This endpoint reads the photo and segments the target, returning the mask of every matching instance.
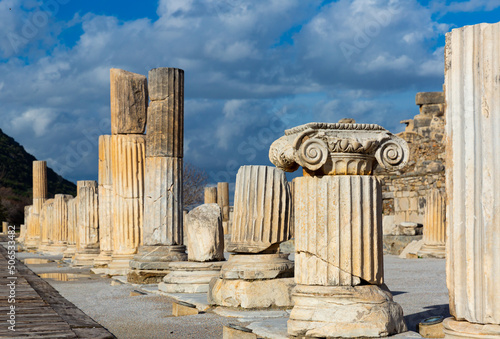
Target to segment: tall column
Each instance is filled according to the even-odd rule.
[[[37,248],[40,242],[40,215],[43,204],[47,198],[47,192],[48,188],[47,183],[47,170],[46,161],[33,161],[33,205],[30,226],[28,224],[26,246],[29,248],[33,249]]]
[[[129,273],[129,281],[140,282],[143,274],[151,281],[151,277],[156,275],[159,282],[166,273],[161,271],[169,267],[168,262],[187,260],[183,238],[183,197],[182,193],[183,181],[182,175],[183,171],[184,89],[184,71],[176,68],[156,68],[149,71],[148,87],[151,101],[148,108],[147,127],[145,188],[144,209],[143,243],[130,266],[136,271]]]
[[[97,182],[93,181],[78,181],[77,184],[78,195],[77,200],[78,208],[77,231],[78,233],[76,251],[73,262],[73,266],[92,266],[94,260],[99,254],[98,201],[98,195]]]
[[[48,226],[51,227],[51,243],[48,247],[47,251],[52,254],[62,254],[67,249],[68,235],[68,201],[74,198],[70,195],[60,194],[56,194],[54,198],[53,207],[52,224]]]
[[[433,189],[427,195],[424,219],[424,223],[423,236],[424,244],[418,254],[421,257],[428,257],[445,258],[446,232],[446,208],[445,193],[437,189]]]
[[[213,203],[217,203],[217,187],[205,187],[204,194],[204,203],[207,204]]]
[[[68,229],[67,244],[66,249],[63,255],[64,258],[73,258],[76,252],[76,244],[78,240],[78,230],[77,226],[78,220],[78,197],[75,197],[67,202],[68,216]]]
[[[500,170],[500,160],[498,156],[500,145],[500,23],[495,24],[482,24],[455,29],[447,34],[445,57],[446,136],[447,140],[446,159],[446,172],[448,239],[446,248],[447,270],[447,283],[450,299],[450,312],[453,317],[444,321],[445,338],[500,338],[500,294],[497,289],[500,284],[500,182],[497,177]]]
[[[231,238],[226,250],[232,253],[227,263],[222,266],[220,275],[218,279],[211,281],[208,299],[210,303],[223,306],[249,308],[255,308],[275,306],[282,307],[291,306],[290,292],[293,284],[293,262],[288,260],[288,254],[279,254],[279,243],[290,239],[291,233],[290,227],[291,205],[291,198],[288,184],[285,174],[282,170],[267,166],[241,166],[236,177],[233,227]]]
[[[405,166],[408,160],[408,148],[405,141],[394,136],[378,125],[347,123],[328,124],[324,123],[310,123],[285,131],[285,135],[272,144],[269,153],[271,162],[281,169],[292,172],[303,166],[304,177],[294,178],[295,270],[296,286],[293,293],[294,306],[288,322],[288,333],[293,336],[322,337],[381,337],[405,331],[402,308],[392,300],[392,295],[383,286],[382,201],[380,183],[372,174],[372,170],[377,164],[394,170]]]
[[[229,234],[232,232],[229,228],[229,182],[219,182],[217,185],[217,202],[220,207],[222,211],[222,221],[224,232],[224,234]]]
[[[94,262],[94,267],[99,268],[106,268],[111,260],[113,251],[112,240],[113,216],[113,196],[112,173],[111,141],[112,137],[109,135],[101,135],[99,138],[99,170],[98,174],[99,208],[99,231],[100,253]]]
[[[101,213],[101,217],[106,224],[102,237],[104,241],[103,252],[100,259],[96,260],[96,265],[102,267],[107,265],[107,273],[113,275],[122,275],[127,273],[129,269],[129,262],[137,252],[138,247],[142,241],[142,235],[144,204],[144,190],[145,138],[144,134],[147,117],[148,93],[147,78],[143,75],[133,73],[118,69],[110,69],[111,130],[112,136],[103,136],[100,142],[100,192],[104,194],[103,208],[112,208],[112,220],[106,210]],[[110,247],[112,247],[111,261],[109,261]]]

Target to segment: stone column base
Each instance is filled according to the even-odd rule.
[[[63,254],[63,259],[72,259],[73,257],[76,253],[76,245],[67,245],[67,247]]]
[[[424,244],[418,252],[417,254],[419,257],[426,258],[445,258],[445,254],[446,250],[445,245],[428,245]]]
[[[51,244],[47,246],[46,245],[44,252],[44,253],[52,255],[59,255],[63,254],[66,250],[67,249],[67,245],[65,244]]]
[[[500,338],[500,325],[490,324],[480,324],[472,323],[465,321],[458,321],[451,317],[443,320],[443,325],[445,336],[445,338],[453,339],[458,338],[462,339],[466,338],[471,339],[476,338],[487,339]]]
[[[177,262],[172,264],[170,272],[164,277],[162,282],[159,283],[158,288],[160,291],[168,293],[208,293],[210,280],[219,276],[221,268],[224,262]]]
[[[93,269],[92,271],[97,274],[97,272],[101,273],[105,273],[112,276],[121,275],[127,275],[130,269],[130,262],[133,260],[134,254],[128,255],[119,255],[113,254],[111,260],[108,264],[107,269],[103,269],[106,271],[98,271]]]
[[[93,266],[95,268],[107,268],[109,264],[112,260],[112,251],[101,251],[98,257],[96,258],[95,258]]]
[[[130,270],[127,276],[127,281],[132,283],[145,284],[153,284],[160,283],[165,276],[170,272],[170,263],[175,262],[182,262],[187,261],[186,247],[184,245],[146,246],[144,245],[139,247],[138,252],[130,263]]]
[[[400,305],[394,302],[391,293],[376,285],[346,286],[325,286],[297,285],[293,293],[294,306],[288,321],[288,334],[294,336],[305,337],[382,337],[407,331],[403,318],[403,311]]]
[[[222,266],[220,277],[224,279],[262,280],[265,279],[286,278],[294,276],[294,263],[288,259],[289,254],[231,254],[228,261]]]
[[[215,278],[210,281],[208,296],[208,303],[212,305],[216,305],[228,307],[238,307],[248,309],[275,307],[285,307],[289,308],[293,306],[292,293],[295,283],[293,278],[282,278],[263,280],[246,280],[238,279],[234,280]]]
[[[95,250],[86,250],[83,252],[76,252],[73,258],[72,265],[73,267],[88,266],[92,266],[95,258],[99,255],[99,250],[97,249],[93,249]]]

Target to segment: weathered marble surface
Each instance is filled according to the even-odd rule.
[[[78,203],[77,196],[67,202],[68,214],[68,231],[67,244],[66,249],[63,255],[64,258],[72,258],[76,251],[76,245],[78,237],[78,230],[77,226],[78,220]]]
[[[204,192],[204,203],[207,204],[217,203],[217,187],[205,187]]]
[[[219,182],[217,185],[217,202],[221,209],[222,213],[222,223],[224,231],[224,234],[231,234],[231,230],[229,228],[229,207],[230,209],[229,202],[229,182]]]
[[[226,251],[240,253],[260,253],[264,252],[275,253],[280,243],[289,240],[291,236],[290,220],[291,216],[291,195],[285,173],[281,170],[267,166],[241,166],[237,174],[235,193],[233,222],[231,236],[231,240],[228,245]]]
[[[197,207],[188,213],[186,219],[187,224],[188,240],[187,248],[188,250],[188,260],[201,262],[208,261],[224,261],[224,236],[222,226],[222,214],[219,205],[215,204],[205,204]]]
[[[75,256],[73,262],[73,266],[91,266],[95,258],[99,253],[99,226],[98,203],[98,187],[96,181],[77,181],[77,188],[78,192],[77,201],[78,208],[77,227],[77,243]]]
[[[500,66],[500,23],[494,24],[481,24],[454,29],[447,36],[445,52],[445,82],[447,147],[446,152],[446,175],[448,238],[446,246],[447,270],[447,282],[450,298],[450,313],[457,320],[465,320],[471,323],[495,325],[496,338],[499,334],[500,316],[500,294],[497,289],[500,284],[500,182],[498,178],[500,167],[498,152],[500,145]],[[454,338],[459,335],[446,333],[447,338]],[[461,328],[454,331],[461,332]]]
[[[159,291],[170,293],[203,293],[208,292],[210,280],[218,277],[223,262],[193,262],[183,262],[173,263],[170,266],[170,270],[164,277],[158,286]]]
[[[293,277],[294,269],[294,263],[288,259],[288,254],[277,254],[231,254],[228,261],[222,266],[220,277],[227,280],[243,279],[246,280],[261,280]]]
[[[119,69],[112,68],[110,71],[110,97],[111,119],[111,130],[112,134],[143,134],[145,130],[147,113],[148,95],[146,76]]]
[[[420,257],[428,257],[445,258],[446,233],[446,202],[445,193],[438,190],[432,190],[427,197],[427,200],[423,236],[424,244],[418,254]]]

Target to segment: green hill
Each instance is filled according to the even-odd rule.
[[[32,204],[32,162],[37,160],[34,156],[26,152],[23,146],[7,135],[0,128],[0,220],[6,220],[13,224],[19,225],[24,221],[24,206]],[[76,185],[55,173],[52,169],[48,168],[47,171],[49,197],[53,197],[57,193],[76,195]]]

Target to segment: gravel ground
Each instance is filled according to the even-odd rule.
[[[71,268],[56,261],[48,264],[28,265],[36,274],[51,272],[82,274],[73,281],[59,281],[52,279],[45,279],[66,298],[119,338],[195,338],[199,339],[222,338],[222,326],[231,323],[238,323],[235,318],[223,317],[210,312],[192,316],[178,317],[171,316],[173,299],[155,294],[130,296],[130,292],[138,288],[127,284],[111,286],[111,279],[95,275],[89,275],[89,270]],[[394,299],[403,307],[409,330],[415,331],[417,322],[434,315],[448,316],[448,297],[445,280],[445,259],[403,259],[387,254],[384,258],[385,264],[385,282],[394,295]],[[18,253],[18,259],[30,257],[48,257],[27,253]],[[57,260],[57,256],[51,258]]]

